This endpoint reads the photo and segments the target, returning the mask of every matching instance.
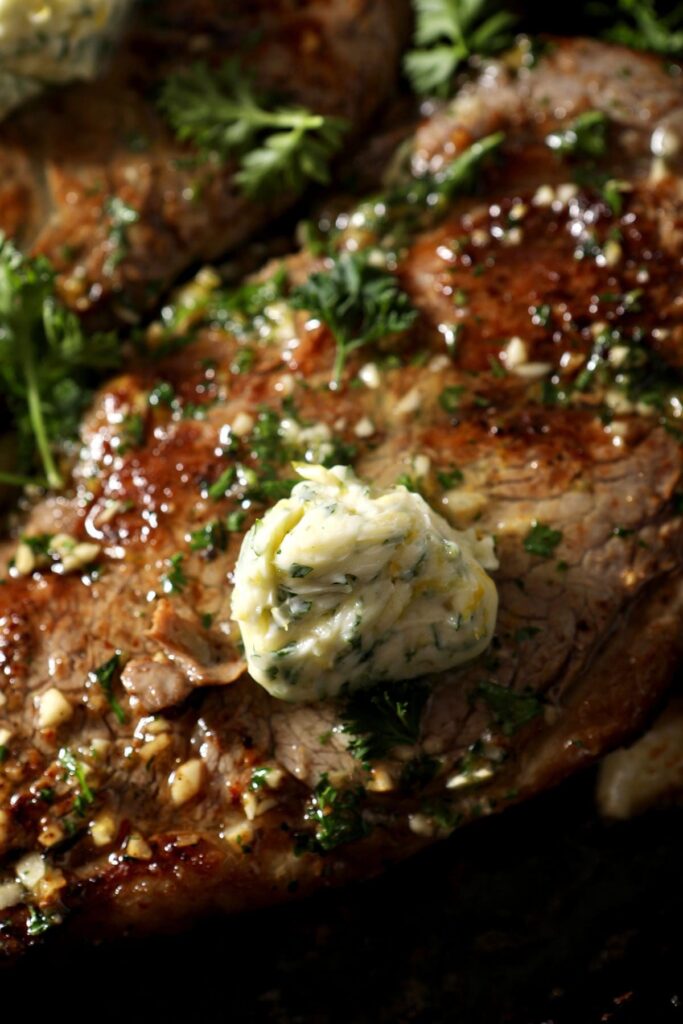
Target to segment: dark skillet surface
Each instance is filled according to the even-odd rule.
[[[124,942],[96,948],[51,944],[1,976],[4,997],[34,998],[37,977],[41,992],[54,992],[63,1007],[75,1002],[101,1021],[139,1020],[250,1021],[277,1024],[367,1024],[456,1021],[460,1024],[575,1024],[683,1021],[683,885],[683,812],[666,810],[628,823],[604,825],[592,813],[592,780],[589,776],[497,819],[480,822],[378,880],[284,908],[205,925],[181,936]]]

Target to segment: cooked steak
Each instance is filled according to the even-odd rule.
[[[284,187],[266,201],[250,201],[234,182],[235,164],[199,155],[191,145],[177,142],[158,108],[159,88],[168,75],[202,60],[214,67],[237,57],[256,88],[285,102],[346,119],[353,134],[365,124],[395,84],[407,5],[386,0],[355,0],[351,3],[310,0],[304,4],[219,0],[203,3],[175,0],[171,4],[141,5],[137,17],[110,70],[100,81],[63,88],[29,106],[0,127],[0,229],[17,238],[26,250],[47,255],[58,271],[63,299],[94,323],[136,322],[175,278],[198,261],[217,258],[241,243],[297,198]]]
[[[589,41],[555,44],[534,69],[518,72],[498,63],[421,129],[414,153],[415,172],[435,176],[475,140],[495,129],[506,133],[495,164],[478,170],[479,198],[424,202],[417,184],[338,219],[331,252],[364,244],[395,273],[421,314],[409,332],[352,353],[339,388],[329,388],[335,345],[327,325],[288,306],[289,290],[338,257],[302,253],[266,269],[239,301],[210,290],[175,326],[186,342],[179,350],[163,325],[148,332],[160,355],[104,388],[86,424],[72,494],[36,503],[6,554],[15,561],[1,590],[2,744],[0,842],[6,868],[0,936],[10,952],[63,918],[91,935],[119,929],[168,927],[201,912],[252,907],[377,871],[470,819],[528,797],[602,754],[642,727],[668,685],[681,647],[683,525],[678,497],[683,465],[676,420],[681,317],[681,203],[674,145],[683,89],[654,59]],[[246,676],[230,617],[231,572],[244,530],[276,496],[291,457],[352,463],[360,476],[387,486],[403,479],[461,528],[472,524],[498,538],[500,610],[496,636],[487,654],[456,672],[360,696],[306,705],[278,702]],[[649,145],[653,130],[663,154],[653,164]]]

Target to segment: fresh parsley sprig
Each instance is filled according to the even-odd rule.
[[[474,54],[490,55],[500,52],[512,43],[511,31],[517,19],[514,14],[489,0],[414,0],[415,16],[415,48],[406,55],[404,64],[406,72],[415,91],[422,94],[448,95],[454,74],[463,62]]]
[[[159,102],[163,113],[180,140],[191,142],[205,153],[215,153],[222,159],[237,157],[240,165],[234,179],[250,198],[266,198],[276,191],[301,192],[308,181],[328,184],[330,160],[340,147],[347,125],[343,119],[323,116],[298,106],[270,105],[266,98],[258,95],[237,62],[232,60],[215,69],[204,63],[197,63],[189,69],[168,76],[163,84]]]
[[[621,14],[621,19],[607,26],[602,33],[603,37],[611,41],[636,49],[646,50],[666,56],[680,56],[683,52],[683,4],[679,3],[669,7],[666,11],[658,12],[655,0],[617,0],[617,3],[595,3],[590,5],[592,12],[607,19],[614,19],[615,13]]]
[[[0,235],[0,391],[18,438],[19,464],[16,472],[0,472],[0,481],[8,483],[40,483],[59,490],[64,484],[56,462],[55,451],[60,443],[77,435],[80,417],[92,396],[92,388],[101,372],[119,364],[119,347],[114,334],[86,335],[77,317],[61,304],[55,294],[55,275],[49,263],[43,258],[27,259],[4,237]],[[41,466],[44,477],[32,476]]]
[[[401,333],[411,326],[417,315],[408,295],[402,291],[395,276],[370,262],[369,253],[365,252],[344,252],[333,258],[329,269],[313,273],[306,282],[292,291],[289,301],[293,308],[305,310],[328,326],[336,342],[336,353],[331,384],[338,387],[347,358],[352,351],[386,336]]]
[[[365,764],[389,754],[394,747],[402,745],[413,746],[418,742],[422,713],[429,695],[429,688],[424,682],[417,680],[395,682],[388,685],[380,684],[374,687],[357,691],[349,696],[341,715],[343,731],[351,736],[349,747],[350,752]]]

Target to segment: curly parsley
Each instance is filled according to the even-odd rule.
[[[364,791],[362,787],[340,788],[334,787],[325,773],[314,790],[304,817],[305,821],[313,823],[315,827],[313,833],[298,834],[296,848],[298,852],[326,853],[340,845],[360,839],[369,834],[370,828],[362,816],[362,806]]]
[[[341,715],[343,731],[351,736],[349,748],[352,754],[365,764],[387,755],[396,746],[413,746],[418,742],[422,713],[429,694],[429,688],[424,682],[417,680],[406,680],[357,691],[349,696]]]
[[[421,94],[431,93],[443,96],[448,94],[455,71],[473,54],[492,55],[508,47],[512,41],[512,29],[517,19],[515,15],[491,0],[414,0],[416,26],[414,40],[417,47],[406,55],[404,64],[406,72],[415,91]]]
[[[292,292],[290,302],[295,309],[301,309],[318,318],[330,328],[336,344],[336,352],[332,380],[335,387],[339,385],[348,355],[354,350],[387,336],[404,332],[412,325],[417,315],[407,294],[402,291],[395,276],[370,262],[367,252],[343,252],[332,260],[329,269],[313,273],[307,281]]]
[[[222,159],[236,157],[240,164],[234,180],[250,198],[266,198],[278,191],[301,192],[308,181],[328,184],[330,161],[341,145],[346,123],[341,118],[326,117],[297,106],[281,106],[270,104],[266,97],[258,95],[236,61],[226,61],[220,68],[212,69],[205,63],[197,63],[188,69],[168,76],[164,81],[159,101],[161,109],[179,139],[191,142],[205,153],[215,154]]]

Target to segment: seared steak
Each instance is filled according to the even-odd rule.
[[[140,5],[136,19],[109,72],[99,81],[58,90],[23,110],[0,127],[0,229],[15,237],[26,250],[47,255],[58,271],[62,298],[93,323],[136,322],[176,277],[197,261],[214,259],[243,242],[296,199],[284,189],[267,202],[248,201],[233,180],[235,166],[210,159],[176,140],[157,107],[161,84],[167,75],[201,60],[215,67],[230,58],[242,60],[243,70],[260,89],[323,114],[346,118],[352,135],[366,123],[394,86],[405,25],[406,4],[382,0],[275,2],[222,0],[200,3],[178,0],[158,5]]]
[[[683,87],[653,59],[591,41],[556,44],[533,70],[518,72],[497,64],[420,130],[414,154],[415,173],[436,173],[474,140],[496,129],[506,133],[497,161],[479,172],[479,198],[456,200],[428,227],[431,204],[375,202],[338,221],[332,247],[375,244],[421,313],[408,335],[353,354],[339,389],[329,389],[335,343],[324,324],[287,308],[287,292],[327,260],[304,252],[262,272],[271,294],[241,320],[216,292],[177,331],[193,341],[105,386],[85,427],[72,498],[55,497],[36,504],[6,555],[16,560],[0,593],[4,759],[0,772],[0,845],[6,867],[1,937],[10,951],[64,917],[88,933],[165,926],[205,911],[243,909],[373,872],[466,822],[553,784],[637,731],[665,692],[681,648],[683,524],[677,498],[682,468],[676,389],[681,333],[681,202],[672,137],[682,110]],[[474,525],[498,538],[500,611],[495,643],[476,663],[409,688],[422,699],[420,730],[358,755],[378,706],[336,701],[301,706],[277,702],[246,676],[229,618],[231,573],[243,531],[277,493],[275,475],[288,476],[287,457],[353,461],[358,474],[386,486],[406,479],[458,526]],[[43,534],[59,534],[101,546],[67,552],[50,565]],[[14,865],[28,850],[44,854],[19,863],[25,885],[11,893]],[[667,138],[666,160],[650,158],[650,137]],[[149,333],[154,342],[172,341],[160,326]],[[390,209],[402,209],[401,220],[382,223]]]

